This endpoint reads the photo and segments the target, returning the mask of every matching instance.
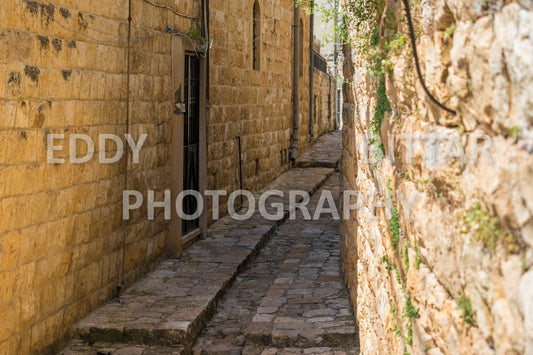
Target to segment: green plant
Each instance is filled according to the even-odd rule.
[[[392,209],[392,217],[390,221],[389,222],[389,230],[391,233],[391,240],[392,246],[396,249],[400,240],[400,225],[398,209],[395,205]]]
[[[398,268],[395,267],[390,260],[386,254],[381,260],[382,265],[383,264],[386,264],[386,270],[389,272],[395,271],[395,277],[396,281],[400,284],[402,284],[402,281],[400,273],[398,269]]]
[[[418,244],[415,240],[415,260],[414,265],[415,269],[419,270],[420,269],[420,265],[421,261],[419,249]]]
[[[400,284],[402,284],[402,280],[401,277],[400,272],[397,268],[393,269],[395,270],[395,275],[396,281]]]
[[[379,138],[375,135],[372,133],[370,134],[374,135],[371,139],[371,143],[373,148],[373,154],[375,162],[380,163],[384,156],[385,156],[385,152],[383,144],[380,143]],[[371,166],[372,170],[376,170],[378,166],[378,164],[371,164]]]
[[[375,147],[375,157],[378,162],[382,160],[385,154],[383,146],[376,137],[380,135],[381,128],[386,112],[391,111],[391,105],[386,93],[386,73],[392,72],[393,66],[389,52],[397,53],[401,49],[405,47],[406,37],[394,30],[395,24],[395,12],[387,0],[351,0],[338,7],[333,5],[334,1],[314,2],[314,12],[320,15],[323,21],[337,23],[337,19],[342,19],[342,25],[336,26],[334,36],[337,40],[348,44],[357,51],[359,55],[366,59],[368,70],[374,76],[377,98],[374,116],[370,129],[371,133],[375,136],[372,143]],[[303,4],[306,9],[310,10],[310,0],[298,0],[298,4]],[[378,166],[372,164],[371,168],[375,170]]]
[[[467,81],[467,85],[469,93],[469,94],[473,94],[474,90],[474,86],[473,82],[471,78],[468,78]]]
[[[206,43],[207,41],[202,35],[200,30],[196,27],[195,26],[191,26],[187,35],[189,37],[195,40],[199,41],[203,43]]]
[[[408,324],[410,325],[407,325],[407,335],[405,339],[406,344],[412,346],[413,344],[413,329],[412,324]]]
[[[521,270],[525,272],[526,271],[529,269],[528,265],[525,261],[523,262],[522,262],[521,266]]]
[[[390,272],[391,271],[395,269],[395,268],[390,261],[387,255],[386,255],[381,259],[381,262],[382,264],[386,264],[386,270]]]
[[[390,308],[390,311],[393,316],[396,317],[397,313],[397,310],[396,305],[392,304]]]
[[[387,190],[389,194],[389,197],[393,197],[392,196],[393,189],[391,183],[391,178],[389,177],[387,177]]]
[[[470,299],[464,295],[458,299],[458,305],[457,309],[462,310],[461,318],[462,318],[465,323],[471,325],[475,325],[474,312],[472,308]]]
[[[392,329],[392,330],[398,338],[401,337],[401,332],[398,326],[398,324],[394,324],[394,325]]]
[[[402,255],[405,263],[405,268],[406,272],[408,271],[410,266],[409,253],[410,242],[409,241],[405,241],[403,245],[403,251]]]
[[[378,79],[377,94],[377,99],[375,111],[374,118],[372,122],[372,133],[376,135],[380,135],[381,131],[381,126],[387,112],[391,111],[391,105],[386,93],[386,79],[384,73],[379,73]]]
[[[341,43],[347,43],[354,47],[357,45],[358,41],[362,39],[368,31],[364,24],[370,24],[374,25],[378,20],[378,7],[383,6],[384,0],[371,1],[363,0],[352,0],[343,4],[338,8],[333,0],[323,1],[314,1],[314,7],[311,6],[311,0],[297,0],[296,4],[304,9],[308,14],[312,11],[319,16],[324,23],[334,23],[334,32],[324,38],[325,43],[332,43],[336,40]],[[360,33],[356,36],[351,36],[355,32]]]
[[[396,32],[395,36],[393,40],[389,42],[388,46],[390,53],[394,55],[398,55],[401,50],[406,49],[404,48],[408,45],[407,42],[407,35],[399,32]]]
[[[417,318],[419,317],[419,311],[413,306],[412,301],[410,295],[407,295],[406,300],[405,308],[404,312],[403,317],[408,319]]]
[[[456,27],[456,25],[457,24],[453,23],[445,30],[445,37],[449,37],[452,36],[455,31]]]
[[[495,250],[498,243],[503,242],[507,247],[507,251],[513,253],[517,252],[519,250],[515,236],[504,229],[498,217],[494,217],[487,211],[481,208],[479,202],[474,208],[469,211],[464,213],[465,222],[472,234],[473,241],[482,245],[492,250]]]
[[[509,136],[515,140],[516,141],[518,141],[521,137],[521,131],[520,127],[516,126],[514,126],[509,129]]]

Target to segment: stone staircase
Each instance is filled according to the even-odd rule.
[[[320,167],[337,168],[340,162],[340,157],[342,150],[342,131],[335,131],[321,136],[312,147],[312,148],[303,153],[296,161],[296,167],[301,168]]]

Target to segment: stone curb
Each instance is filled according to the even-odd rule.
[[[281,222],[267,221],[253,217],[246,227],[251,231],[263,229],[254,245],[238,249],[235,242],[236,237],[230,234],[210,239],[205,239],[192,246],[186,254],[193,260],[180,259],[166,261],[154,271],[136,283],[124,293],[123,297],[126,301],[126,306],[121,306],[113,302],[99,308],[75,327],[79,337],[89,344],[100,342],[110,342],[141,345],[184,346],[183,354],[190,353],[192,347],[208,321],[216,311],[218,302],[237,277],[255,257],[275,232],[288,218],[290,212],[286,210]],[[212,270],[225,274],[221,277],[206,280],[204,285],[196,285],[196,287],[217,288],[214,292],[207,291],[197,297],[193,296],[182,297],[177,295],[172,298],[157,294],[157,291],[167,292],[165,288],[156,289],[151,295],[149,289],[143,289],[142,283],[156,282],[162,277],[158,274],[169,273],[170,285],[179,284],[183,275],[177,275],[182,268],[186,269],[196,262],[200,266],[211,261],[202,256],[202,249],[209,243],[215,251],[218,244],[232,244],[227,250],[234,253],[235,260],[221,262]],[[148,322],[143,323],[143,319],[149,318],[147,321],[157,321],[156,317],[150,318],[150,314],[141,314],[135,319],[120,320],[129,315],[128,302],[141,306],[147,302],[162,302],[162,308],[175,302],[179,304],[184,299],[192,304],[186,309],[179,309],[188,311],[187,316],[181,317],[177,314],[165,314],[166,320],[157,324]],[[313,183],[309,177],[303,181],[312,185],[302,189],[313,195],[334,173],[334,169],[313,168],[304,170],[313,178],[320,177]],[[226,217],[213,225],[208,231],[216,233],[244,228],[242,222],[231,221]],[[298,178],[303,172],[293,168],[279,177],[271,185],[284,178],[291,182],[291,174]],[[228,256],[222,253],[212,255],[220,257]],[[260,222],[260,227],[255,226],[255,222]],[[172,276],[172,270],[176,270]]]

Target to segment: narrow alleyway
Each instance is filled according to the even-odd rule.
[[[294,221],[289,221],[280,228],[247,271],[240,276],[221,302],[218,311],[198,341],[194,349],[196,354],[308,354],[356,354],[356,329],[346,288],[343,281],[339,258],[339,246],[338,223],[332,220],[330,215],[325,215],[317,221],[304,221],[301,215]],[[315,210],[321,193],[325,189],[332,191],[334,197],[339,195],[339,176],[335,173],[312,198],[309,206],[311,211]]]
[[[77,325],[76,329],[79,339],[73,339],[62,354],[126,354],[242,354],[358,354],[357,330],[340,264],[338,221],[333,220],[331,214],[325,213],[317,221],[306,221],[299,211],[296,220],[290,220],[286,209],[284,224],[265,220],[258,213],[249,220],[239,222],[225,217],[210,228],[208,237],[192,246],[179,260],[167,260],[153,272],[130,287],[123,295],[124,304],[109,302]],[[329,190],[336,199],[339,195],[339,174],[333,170],[339,160],[340,132],[325,136],[296,165],[310,167],[291,169],[263,190],[282,190],[286,196],[278,201],[273,197],[270,202],[284,202],[286,207],[290,190],[303,190],[313,195],[307,208],[313,216],[323,191]]]

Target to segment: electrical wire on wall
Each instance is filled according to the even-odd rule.
[[[457,112],[449,108],[436,99],[429,90],[425,82],[421,69],[418,56],[416,42],[415,33],[410,9],[409,0],[403,0],[404,8],[405,8],[410,37],[412,43],[413,55],[415,60],[415,64],[418,78],[425,92],[432,102],[442,109],[456,116]]]
[[[131,55],[132,45],[143,42],[162,35],[168,33],[185,37],[192,41],[193,39],[188,35],[175,30],[168,26],[163,30],[148,36],[132,39],[132,0],[128,0],[128,23],[127,40],[123,41],[101,39],[93,36],[87,33],[70,28],[58,20],[52,15],[39,8],[37,3],[26,0],[21,1],[36,13],[40,13],[65,30],[84,37],[97,43],[112,45],[125,46],[127,49],[127,61],[126,65],[127,69],[126,84],[127,97],[126,114],[126,134],[130,134],[131,110],[130,104],[131,102]],[[125,265],[127,241],[127,221],[123,219],[122,230],[122,256],[121,265],[116,267],[121,269],[117,271],[117,277],[121,279],[117,285],[117,300],[120,301],[121,292],[126,281],[126,274]],[[124,173],[124,190],[128,190],[128,161],[129,157],[128,150],[125,150],[123,173]],[[178,16],[194,20],[198,18],[181,14],[167,6],[157,4],[149,0],[142,0],[147,3],[156,7],[163,8],[169,10]],[[85,27],[86,32],[93,31],[108,36],[119,38],[120,34],[114,34],[90,27]]]
[[[36,12],[40,13],[65,30],[82,36],[98,43],[105,44],[123,46],[140,43],[162,35],[168,33],[175,33],[187,37],[191,37],[186,34],[177,31],[168,26],[163,30],[147,36],[131,39],[131,34],[128,34],[128,40],[124,41],[108,40],[100,39],[81,31],[70,28],[56,19],[54,16],[49,14],[43,10],[36,7],[35,3],[32,3],[27,0],[22,0],[29,8]],[[152,5],[158,7],[167,8],[174,13],[179,16],[190,19],[197,20],[197,18],[179,13],[174,10],[163,5],[160,6],[148,0],[142,0]],[[89,30],[117,38],[121,36],[120,35],[107,32],[91,27],[87,27],[87,30]]]
[[[168,6],[155,3],[149,0],[142,0],[149,4],[153,6],[161,8],[166,9],[172,12],[176,15],[184,18],[196,20],[197,18],[195,17],[183,14],[182,14],[178,12],[172,8]]]
[[[100,43],[120,45],[126,45],[132,43],[139,43],[161,35],[170,32],[171,28],[168,27],[164,30],[148,36],[132,40],[128,38],[128,41],[119,41],[105,40],[99,39],[88,34],[77,30],[72,29],[59,22],[55,17],[36,7],[31,3],[26,0],[22,0],[27,6],[35,11],[40,13],[48,18],[54,22],[62,28],[70,32],[81,35],[96,42]],[[119,36],[102,31],[90,28],[91,30],[102,33],[108,35]]]

